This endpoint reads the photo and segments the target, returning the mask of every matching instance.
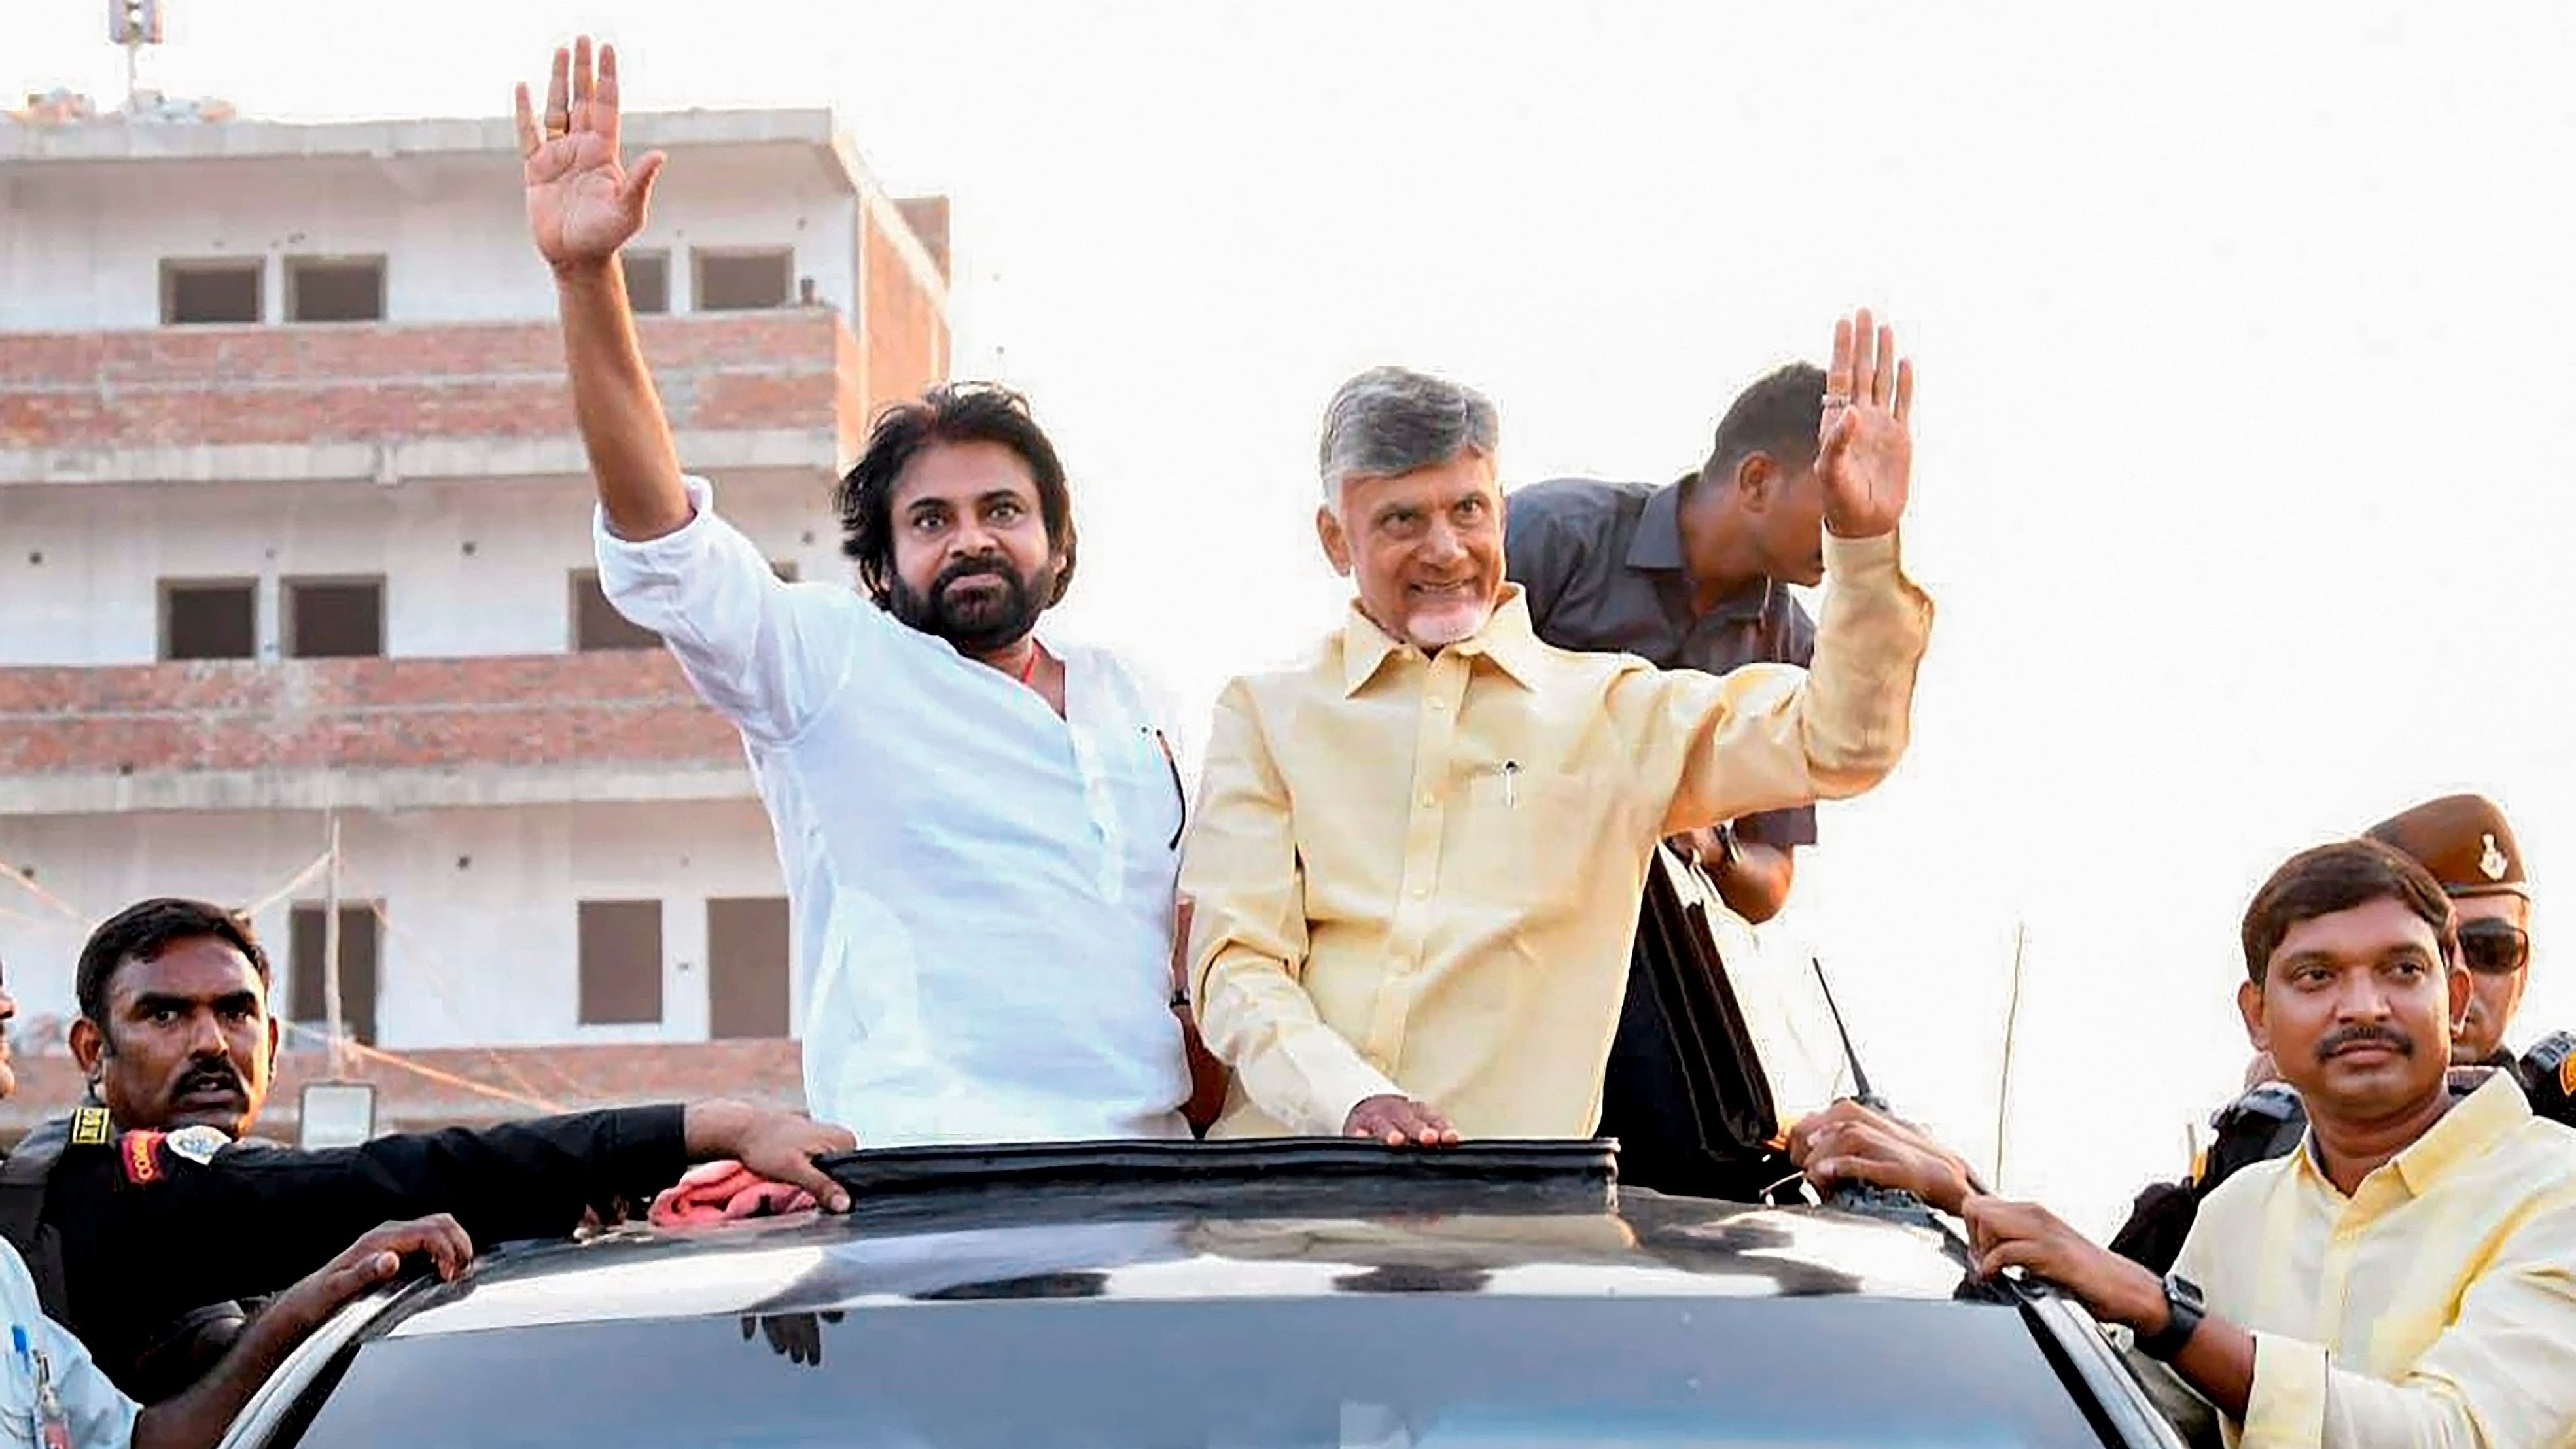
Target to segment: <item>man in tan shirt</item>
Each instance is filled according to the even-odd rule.
[[[1358,589],[1351,613],[1302,667],[1233,681],[1220,698],[1181,888],[1195,903],[1191,990],[1208,1045],[1237,1075],[1214,1136],[1346,1133],[1430,1146],[1470,1136],[1582,1137],[1593,1129],[1646,867],[1659,838],[1748,813],[1855,795],[1880,781],[1900,758],[1932,607],[1900,568],[1896,532],[1908,494],[1912,371],[1865,312],[1838,325],[1821,432],[1830,597],[1810,668],[1756,665],[1719,677],[1553,648],[1535,637],[1519,586],[1506,583],[1494,408],[1472,390],[1395,368],[1365,372],[1339,390],[1324,420],[1319,535],[1328,558]]]

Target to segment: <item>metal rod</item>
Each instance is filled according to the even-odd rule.
[[[1826,1004],[1835,1024],[1853,1081],[1855,1099],[1864,1106],[1884,1110],[1885,1103],[1873,1091],[1855,1050],[1825,974],[1820,957],[1811,955],[1811,962]]]
[[[2002,1184],[2005,1164],[2008,1121],[2019,1008],[2023,988],[2026,939],[2026,921],[2017,921],[2014,949],[2002,1048],[1997,1101],[1993,1177],[1998,1185]]]
[[[324,973],[323,982],[331,1061],[331,1076],[336,1079],[345,1077],[347,1064],[346,1037],[344,1026],[340,952],[341,848],[341,831],[336,809],[328,816],[329,860],[323,933]]]

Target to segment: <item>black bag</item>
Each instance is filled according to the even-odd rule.
[[[1707,911],[1715,887],[1699,869],[1661,845],[1648,870],[1623,1011],[1605,1075],[1600,1134],[1620,1140],[1619,1178],[1623,1184],[1682,1195],[1753,1201],[1796,1169],[1770,1143],[1778,1134],[1777,1110],[1750,1031],[1715,944]]]

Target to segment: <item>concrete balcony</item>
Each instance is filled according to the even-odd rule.
[[[470,480],[581,475],[588,470],[573,428],[559,329],[553,322],[296,324],[0,334],[0,486],[144,483]],[[688,466],[705,470],[793,468],[836,471],[860,446],[871,410],[885,398],[912,394],[932,379],[933,352],[881,336],[863,348],[837,310],[814,307],[641,318],[641,333]]]
[[[74,815],[175,810],[299,810],[750,798],[754,791],[734,728],[697,699],[667,652],[630,650],[508,657],[169,662],[129,666],[0,668],[0,815]]]

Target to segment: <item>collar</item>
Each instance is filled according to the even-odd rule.
[[[1649,494],[1641,509],[1626,557],[1627,566],[1638,571],[1678,574],[1685,598],[1693,587],[1687,573],[1678,518],[1684,485],[1692,480],[1688,476]],[[1703,618],[1725,622],[1757,622],[1769,616],[1781,594],[1775,581],[1761,577],[1721,599]]]
[[[2410,1196],[2424,1196],[2443,1176],[2483,1155],[2534,1115],[2519,1081],[2500,1071],[2456,1103],[2425,1134],[2396,1155],[2381,1171],[2394,1169]],[[2332,1187],[2317,1161],[2313,1126],[2305,1150],[2300,1154],[2305,1169],[2321,1184]]]
[[[1663,487],[1648,496],[1639,515],[1626,558],[1628,567],[1650,571],[1678,571],[1685,567],[1678,516],[1683,484],[1684,479]]]
[[[1543,649],[1530,620],[1524,591],[1518,583],[1506,583],[1491,616],[1475,634],[1447,649],[1468,658],[1488,657],[1505,676],[1525,689],[1535,689]],[[1422,656],[1412,644],[1394,639],[1368,617],[1355,600],[1349,605],[1341,639],[1344,698],[1354,696],[1377,675],[1388,659],[1402,655]]]

